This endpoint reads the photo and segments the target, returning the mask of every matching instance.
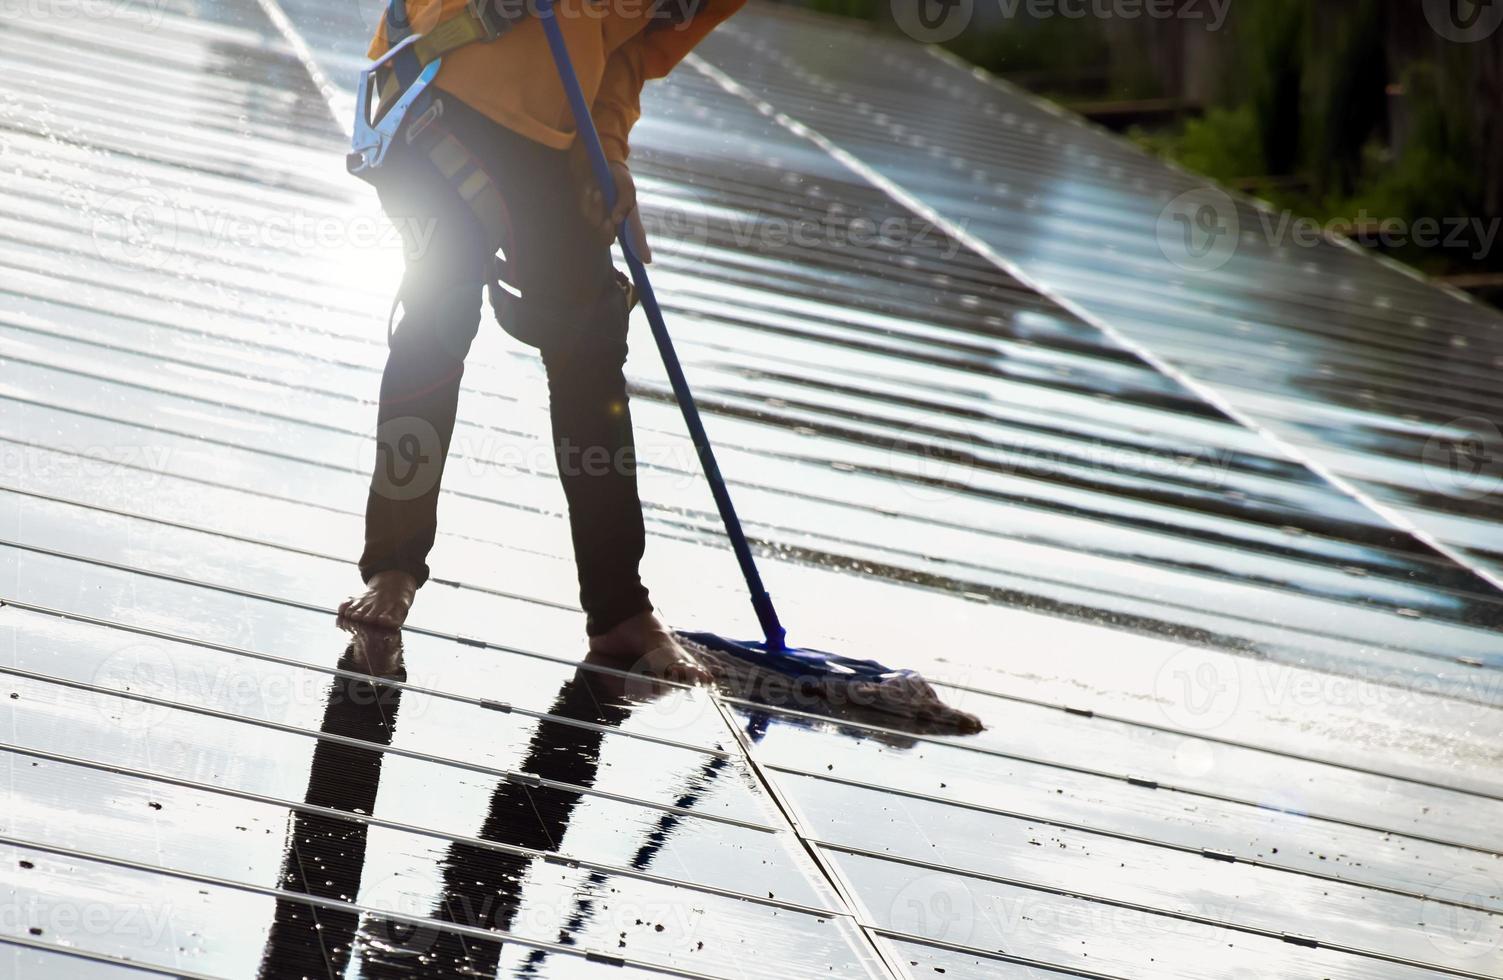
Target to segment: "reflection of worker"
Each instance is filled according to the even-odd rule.
[[[371,744],[369,749],[347,741],[317,740],[312,753],[304,808],[294,809],[278,885],[283,891],[342,902],[352,901],[361,889],[369,827],[362,819],[340,817],[339,812],[367,816],[375,811],[384,758],[383,748],[391,743],[400,712],[402,688],[383,681],[406,679],[399,631],[371,630],[351,625],[349,641],[336,666],[340,672],[331,683],[320,731]],[[360,917],[354,909],[316,905],[286,896],[277,900],[259,972],[264,980],[305,976],[342,975],[350,956]]]
[[[399,908],[406,881],[372,880],[366,869],[371,836],[365,818],[376,814],[384,751],[394,738],[403,690],[384,681],[405,680],[400,632],[348,624],[352,636],[337,665],[343,673],[332,682],[321,731],[370,743],[370,747],[319,739],[311,760],[305,808],[295,809],[278,882],[286,894],[278,900],[258,975],[266,980],[298,976],[344,975],[353,960],[358,975],[373,978],[412,978],[418,956],[443,975],[495,977],[503,945],[444,928],[448,924],[503,931],[510,929],[522,899],[522,885],[536,857],[463,839],[449,842],[441,862],[443,894],[432,906]],[[562,685],[545,719],[540,719],[517,770],[545,780],[539,787],[498,778],[477,836],[482,841],[556,854],[573,814],[597,779],[605,731],[619,727],[631,714],[623,677],[593,669],[601,658],[590,654],[581,668]],[[375,902],[380,908],[363,916],[353,908],[308,904],[298,894],[340,902]],[[633,696],[650,699],[665,690],[635,683]],[[651,847],[659,849],[675,824],[660,824]],[[427,920],[424,925],[380,914],[394,910]],[[726,757],[710,757],[715,766],[723,765]],[[350,675],[370,673],[371,681]]]
[[[668,675],[702,680],[702,674],[655,614],[637,572],[645,539],[624,375],[628,299],[609,257],[613,226],[626,219],[636,228],[634,183],[625,161],[643,80],[663,76],[745,0],[567,0],[555,9],[617,181],[618,206],[608,216],[574,135],[571,115],[538,19],[525,16],[495,41],[468,43],[443,55],[434,108],[410,118],[386,158],[377,186],[384,208],[403,234],[407,265],[400,295],[403,313],[393,335],[381,387],[377,458],[367,505],[365,549],[359,565],[367,590],[340,607],[349,618],[387,626],[400,626],[428,572],[426,560],[436,532],[436,504],[454,425],[463,364],[480,319],[483,286],[493,279],[495,238],[505,253],[507,279],[521,299],[501,297],[509,332],[540,349],[549,384],[555,453],[566,498],[591,650],[601,654],[642,659]],[[413,0],[408,13],[414,32],[437,38],[436,26],[479,16],[464,0]],[[495,187],[494,206],[482,216],[473,188],[487,181]],[[376,57],[388,48],[385,22],[370,49]]]
[[[417,927],[376,914],[369,917],[361,928],[362,974],[374,980],[406,980],[413,976],[413,960],[440,964],[443,976],[496,977],[503,945],[441,927],[448,923],[494,931],[512,931],[524,898],[524,887],[536,858],[471,841],[456,840],[448,844],[440,864],[442,891],[429,907],[405,909],[434,923]],[[561,687],[546,719],[540,720],[517,771],[544,779],[539,787],[502,779],[494,785],[483,821],[476,834],[479,840],[520,847],[543,853],[557,853],[575,811],[597,779],[606,728],[617,728],[633,711],[623,699],[621,679],[583,667]],[[573,935],[557,937],[572,945]]]

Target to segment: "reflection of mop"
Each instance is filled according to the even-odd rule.
[[[594,893],[609,880],[609,874],[593,870],[581,884],[575,902],[575,907],[560,930],[558,943],[572,946],[576,934],[581,931],[591,914],[595,903]],[[685,818],[685,814],[664,812],[628,864],[633,870],[644,871],[666,844],[675,828]],[[716,756],[709,759],[689,783],[689,788],[673,804],[679,808],[689,810],[702,799],[714,779],[730,761],[730,756]],[[517,976],[536,976],[548,954],[548,950],[534,948],[519,969]]]
[[[575,900],[575,907],[560,930],[557,942],[570,946],[590,917],[600,888],[609,881],[609,873],[593,871],[582,882]],[[686,817],[684,813],[664,812],[628,864],[631,869],[644,872],[667,843],[673,831]],[[690,779],[688,788],[673,804],[681,810],[691,810],[707,793],[714,778],[723,771],[730,761],[730,756],[717,756],[708,760],[697,774]],[[753,711],[748,719],[746,732],[752,743],[761,742],[773,719],[767,712]],[[536,977],[550,951],[534,948],[519,968],[517,977]],[[805,728],[813,722],[794,716],[778,719]],[[878,739],[900,747],[908,747],[912,742],[878,735]]]
[[[757,568],[669,334],[645,268],[624,222],[617,234],[635,287],[739,564],[765,638],[760,641],[736,641],[708,632],[681,633],[681,637],[696,647],[720,657],[735,657],[767,670],[811,681],[811,690],[830,697],[852,687],[865,691],[880,709],[902,717],[943,719],[956,731],[978,731],[981,725],[971,716],[947,708],[944,712],[932,688],[914,671],[891,669],[877,662],[788,646],[783,628]],[[608,213],[615,209],[615,184],[554,12],[552,0],[538,0],[536,12],[544,27],[557,72],[569,101],[578,136],[586,150]]]

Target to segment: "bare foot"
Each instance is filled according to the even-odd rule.
[[[589,638],[589,651],[593,654],[631,662],[634,670],[639,670],[651,676],[693,684],[709,684],[711,675],[681,646],[672,632],[653,612],[647,611],[624,621],[606,633]]]
[[[401,630],[374,626],[340,616],[335,623],[338,627],[350,634],[349,661],[353,670],[363,671],[377,677],[405,679],[405,669],[403,663],[403,639]]]
[[[416,580],[409,574],[395,569],[376,573],[367,583],[367,590],[360,595],[351,597],[341,604],[338,611],[340,616],[347,619],[390,628],[398,628],[404,623],[414,599],[417,587]]]

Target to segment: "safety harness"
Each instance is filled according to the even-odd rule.
[[[379,185],[382,166],[391,147],[400,139],[423,150],[476,216],[496,249],[502,247],[504,236],[504,203],[496,186],[477,157],[466,148],[441,121],[442,103],[435,101],[432,86],[445,55],[469,44],[494,40],[507,33],[526,16],[526,5],[496,0],[470,0],[467,6],[423,35],[413,33],[404,0],[392,0],[385,13],[388,51],[360,73],[352,148],[346,159],[349,173]],[[372,98],[379,92],[379,106],[373,107]]]
[[[383,182],[386,157],[399,140],[422,152],[474,215],[492,254],[511,248],[505,200],[483,161],[458,139],[442,119],[443,103],[435,97],[433,86],[444,56],[471,43],[492,41],[504,35],[526,17],[529,4],[503,0],[469,0],[466,7],[423,34],[413,33],[404,0],[391,0],[384,16],[389,49],[359,74],[351,149],[346,158],[347,171],[377,187]],[[518,287],[511,276],[511,262],[496,254],[488,294],[496,319],[512,333]],[[617,270],[617,283],[626,295],[629,310],[637,301],[631,281]],[[393,316],[401,299],[400,290],[393,303]]]

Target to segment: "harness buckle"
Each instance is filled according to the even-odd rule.
[[[389,68],[396,59],[415,55],[412,48],[423,35],[410,35],[361,71],[356,94],[355,117],[350,151],[346,158],[347,172],[370,181],[374,171],[382,165],[389,150],[396,141],[409,111],[428,95],[428,90],[438,73],[441,59],[435,59],[424,66],[410,85],[386,104],[373,110],[373,97],[378,84],[377,75],[379,71]]]

